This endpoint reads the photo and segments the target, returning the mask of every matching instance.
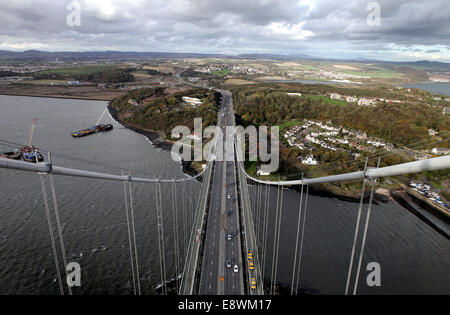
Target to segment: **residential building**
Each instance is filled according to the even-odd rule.
[[[358,102],[358,105],[363,106],[373,106],[374,104],[375,103],[373,99],[360,98]]]
[[[312,156],[307,156],[306,158],[302,159],[302,164],[313,166],[317,165],[319,164],[317,160]]]

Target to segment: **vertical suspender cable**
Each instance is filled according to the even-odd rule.
[[[166,277],[165,266],[165,257],[164,240],[163,221],[162,214],[161,191],[161,185],[160,181],[155,185],[156,199],[157,222],[158,236],[159,252],[160,264],[160,268],[162,287],[162,294],[167,295]]]
[[[129,248],[131,265],[134,295],[137,295],[136,286],[135,274],[134,265],[133,250],[131,234],[130,221],[129,217],[128,200],[127,195],[126,182],[123,182],[124,192],[125,208],[126,212],[126,216],[128,235]],[[122,176],[124,176],[124,172],[122,169]]]
[[[276,246],[278,221],[279,211],[280,191],[280,185],[278,185],[277,190],[277,195],[276,214],[275,223],[274,228],[275,226],[274,233],[274,239],[272,253],[272,260],[271,281],[271,285],[270,289],[271,295],[274,295],[274,272],[276,253]]]
[[[257,223],[256,227],[257,227],[256,234],[256,238],[260,243],[260,238],[261,222],[261,214],[262,202],[263,188],[262,184],[260,184],[259,191],[258,207],[257,216]]]
[[[58,256],[57,253],[56,248],[51,219],[48,200],[47,197],[47,193],[46,191],[44,179],[42,174],[39,174],[43,196],[44,204],[45,207],[47,220],[50,236],[52,248],[54,260],[60,292],[61,295],[64,295],[64,291],[59,266]]]
[[[359,207],[357,219],[355,228],[354,237],[351,255],[348,272],[346,284],[345,295],[348,295],[349,288],[351,277],[353,267],[354,257],[356,249],[357,239],[358,239],[360,223],[361,219],[362,211],[364,200],[365,188],[366,184],[366,180],[364,177],[363,183],[362,190]],[[368,158],[366,158],[364,169],[365,174],[367,170]]]
[[[178,279],[178,269],[179,265],[178,240],[178,233],[177,229],[178,225],[177,218],[177,209],[176,188],[176,183],[174,180],[172,183],[172,189],[173,217],[173,222],[174,240],[175,270],[175,279],[177,294],[179,294]]]
[[[260,206],[261,188],[261,183],[258,183],[257,188],[256,201],[256,205],[255,210],[253,214],[253,218],[255,230],[255,237],[257,241],[258,228],[259,226],[258,227],[259,222],[258,221],[258,217]]]
[[[257,191],[258,183],[255,182],[254,184],[253,182],[252,189],[253,187],[252,191],[253,191],[251,210],[252,213],[255,213],[257,196]]]
[[[64,241],[63,237],[61,224],[60,219],[59,209],[58,207],[56,193],[53,176],[52,174],[49,174],[49,177],[51,190],[56,221],[60,246],[63,262],[66,278],[66,280],[68,276],[67,263]],[[69,295],[72,295],[72,290],[70,286],[68,284],[68,289]],[[52,162],[51,155],[50,153],[48,154],[49,158],[49,163],[51,164]]]
[[[131,219],[133,235],[133,239],[135,251],[136,272],[137,285],[138,289],[138,294],[141,295],[140,277],[139,272],[139,265],[137,244],[136,237],[135,220],[134,211],[134,207],[132,189],[131,183],[129,180],[128,184],[129,192],[130,203]],[[129,172],[129,176],[131,177],[131,172]]]
[[[303,184],[304,177],[302,173],[302,183],[300,195],[300,201],[299,208],[298,221],[297,228],[296,241],[294,257],[293,270],[291,286],[291,295],[293,295],[294,290],[294,286],[296,270],[297,256],[299,239],[300,231],[301,218],[302,214],[303,194],[304,185]]]
[[[268,220],[270,196],[270,189],[269,185],[266,185],[266,193],[265,214],[265,218],[263,236],[263,243],[262,250],[263,248],[263,253],[262,258],[263,256],[262,271],[262,281],[264,282],[265,273],[265,269],[267,252],[267,240]]]
[[[192,224],[194,224],[195,218],[195,208],[194,208],[196,203],[195,202],[196,190],[194,186],[190,185],[189,184],[190,190],[190,195],[191,197],[190,201],[192,217]]]
[[[302,226],[302,230],[300,244],[300,249],[298,266],[297,279],[297,283],[295,287],[295,295],[297,295],[298,287],[300,284],[301,267],[303,251],[304,239],[305,230],[308,201],[309,193],[309,185],[307,185],[306,192],[305,201],[305,205],[303,213]]]
[[[187,258],[187,249],[188,251],[187,244],[187,234],[188,228],[186,214],[186,184],[184,181],[182,184],[182,195],[183,193],[182,202],[182,206],[183,222],[184,245],[184,251],[185,261]]]
[[[158,183],[159,189],[159,201],[160,207],[161,227],[161,232],[162,248],[163,268],[165,294],[167,295],[167,286],[166,267],[166,261],[165,256],[166,258],[164,239],[164,227],[163,214],[162,195],[161,182]]]
[[[283,209],[283,204],[284,188],[285,187],[281,186],[281,190],[280,207],[278,223],[278,233],[277,237],[276,256],[275,264],[274,283],[276,287],[278,271],[279,251],[280,242],[281,228],[282,217]]]
[[[377,179],[378,178],[372,178],[371,181],[371,191],[369,203],[369,207],[367,213],[365,225],[363,235],[362,242],[357,271],[354,288],[353,295],[356,295],[357,291],[362,261],[364,253],[365,246],[368,229],[371,213],[373,202],[373,201],[375,186]],[[381,158],[378,159],[377,168],[381,167],[380,166],[380,164]]]

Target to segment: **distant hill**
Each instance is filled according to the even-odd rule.
[[[111,51],[61,52],[51,52],[35,50],[31,50],[20,52],[0,50],[0,60],[35,61],[48,61],[57,59],[60,61],[91,61],[95,60],[102,61],[127,61],[153,59],[176,58],[216,58],[239,59],[258,59],[281,60],[312,60],[321,61],[358,62],[408,66],[431,71],[434,69],[442,71],[450,71],[450,63],[446,63],[434,61],[398,62],[393,62],[377,60],[372,60],[364,58],[344,59],[330,59],[320,58],[303,54],[288,55],[278,54],[256,54],[258,53],[236,55],[216,54],[186,53],[158,52],[133,52]]]

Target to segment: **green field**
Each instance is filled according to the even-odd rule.
[[[81,66],[62,68],[53,69],[40,72],[38,73],[41,74],[47,74],[68,75],[83,75],[101,72],[109,70],[112,70],[120,68],[120,65],[96,65],[94,66]]]
[[[231,70],[227,69],[222,69],[224,70],[219,70],[213,71],[210,73],[217,76],[221,76],[222,77],[227,75],[231,73]]]
[[[403,74],[392,70],[383,69],[379,69],[381,70],[363,72],[355,71],[341,71],[341,72],[352,75],[370,78],[381,79],[385,79],[400,78],[404,75]]]
[[[303,124],[303,121],[288,121],[290,122],[286,122],[283,124],[277,126],[280,128],[280,132],[284,131],[284,129],[295,126]]]
[[[318,71],[319,69],[311,65],[309,65],[301,64],[301,68],[305,69],[306,70]]]

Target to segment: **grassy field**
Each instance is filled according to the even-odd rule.
[[[62,68],[53,69],[40,72],[40,74],[47,74],[68,75],[83,75],[101,72],[103,71],[112,70],[120,68],[120,65],[97,65],[93,66],[81,66]]]
[[[225,85],[245,85],[256,84],[256,82],[246,80],[238,79],[230,79],[224,82]]]
[[[287,128],[303,124],[303,121],[288,121],[290,122],[286,122],[283,124],[277,126],[280,128],[280,132],[282,132]]]
[[[381,70],[363,72],[357,71],[341,71],[344,73],[352,75],[370,78],[379,79],[392,79],[399,78],[403,77],[403,74],[392,70],[383,69],[379,69]]]
[[[318,71],[319,69],[311,65],[301,64],[301,66],[300,64],[301,68],[305,69],[305,70]]]
[[[217,76],[221,76],[222,77],[230,74],[231,72],[232,71],[228,69],[225,69],[221,70],[213,71],[210,73]]]

